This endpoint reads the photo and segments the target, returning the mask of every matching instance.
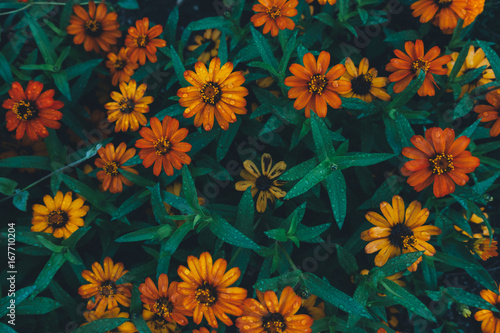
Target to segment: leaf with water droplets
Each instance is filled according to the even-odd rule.
[[[195,189],[195,184],[187,165],[184,165],[182,169],[182,188],[184,196],[187,202],[193,211],[198,214],[202,213],[202,209],[199,203],[199,201],[196,188]]]
[[[130,320],[127,318],[106,318],[104,319],[98,319],[87,324],[79,327],[72,331],[72,333],[104,333],[110,331],[124,323]]]
[[[395,110],[390,114],[390,117],[384,117],[385,131],[387,138],[389,144],[393,150],[395,154],[400,154],[403,148],[412,146],[411,141],[411,137],[415,135],[415,134],[409,122],[406,117],[399,112]]]
[[[284,199],[290,199],[300,195],[306,192],[313,187],[328,177],[334,170],[331,161],[325,160],[318,165],[313,169],[296,184],[287,194]]]
[[[167,239],[162,242],[160,251],[160,255],[158,259],[157,274],[158,276],[162,273],[168,272],[168,269],[171,257],[177,249],[180,244],[184,238],[193,228],[193,221],[186,221],[179,227],[175,231],[170,238]]]
[[[225,242],[232,245],[244,248],[255,250],[259,250],[262,248],[257,244],[253,240],[246,236],[240,231],[230,224],[224,219],[217,215],[212,215],[213,220],[209,223],[209,227],[213,234]]]
[[[252,34],[254,42],[264,63],[271,65],[275,71],[278,67],[278,62],[274,56],[274,53],[271,48],[265,36],[264,36],[254,28],[253,24],[249,26]]]
[[[26,300],[20,304],[16,308],[16,315],[40,315],[48,313],[60,307],[61,304],[54,300],[50,298],[44,297],[38,297]]]
[[[329,229],[332,223],[322,224],[317,226],[309,227],[300,224],[297,226],[297,230],[294,236],[300,241],[312,243],[320,243],[324,241],[318,237],[324,232]]]
[[[358,272],[359,268],[355,258],[351,253],[351,252],[345,249],[340,245],[336,243],[337,254],[337,258],[339,262],[342,267],[346,272],[349,275],[353,275]]]
[[[38,276],[34,284],[36,287],[36,289],[31,296],[33,297],[37,295],[45,289],[49,284],[57,272],[60,268],[66,261],[66,259],[63,252],[54,252]]]
[[[224,131],[221,131],[218,141],[216,153],[217,161],[221,161],[226,155],[230,147],[234,140],[242,122],[242,121],[239,117],[236,122],[229,125],[228,129]]]
[[[302,274],[301,270],[294,270],[294,271],[272,278],[258,281],[253,287],[258,290],[264,292],[270,290],[276,292],[280,291],[287,286],[295,286],[299,281]]]
[[[354,166],[367,166],[374,165],[394,157],[394,154],[380,153],[360,153],[352,152],[342,156],[336,156],[330,159],[333,163],[337,164],[339,170]]]
[[[459,288],[452,287],[448,287],[443,290],[446,294],[452,298],[457,302],[470,306],[475,307],[481,309],[485,309],[496,312],[500,312],[496,307],[488,302],[478,295],[469,292],[463,289]]]
[[[340,170],[335,170],[326,178],[324,184],[327,190],[329,197],[331,205],[332,210],[338,227],[341,229],[343,225],[347,211],[347,201],[346,184],[344,176]]]
[[[302,178],[312,169],[318,165],[318,163],[317,158],[312,158],[295,166],[288,170],[280,176],[280,180],[290,181],[297,180]]]
[[[317,155],[320,160],[325,160],[330,157],[334,155],[335,151],[333,144],[331,139],[330,132],[323,120],[316,115],[315,112],[311,112],[311,127]]]
[[[381,267],[375,267],[371,270],[369,275],[375,283],[380,280],[388,276],[404,271],[414,263],[423,255],[424,251],[415,252],[405,253],[390,259]]]
[[[32,294],[32,293],[36,288],[37,287],[33,285],[33,286],[26,287],[18,290],[16,290],[14,298],[15,302],[16,305],[22,303],[26,298]],[[5,316],[9,311],[8,307],[13,297],[7,295],[0,300],[0,318]]]

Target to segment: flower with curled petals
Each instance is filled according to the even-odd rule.
[[[481,309],[475,313],[474,320],[481,322],[481,329],[483,333],[497,333],[500,328],[500,316],[498,312],[494,312],[490,310],[485,309]],[[480,296],[489,303],[494,306],[498,308],[500,305],[500,287],[499,290],[499,294],[493,292],[489,290],[480,290]]]
[[[128,186],[134,185],[133,183],[120,173],[120,169],[134,174],[138,174],[138,172],[130,166],[124,166],[124,163],[135,156],[136,150],[135,148],[127,149],[126,143],[122,142],[116,149],[112,143],[108,143],[105,147],[100,148],[98,151],[100,158],[97,158],[95,162],[96,167],[103,169],[97,172],[96,176],[102,183],[102,187],[105,192],[109,189],[110,193],[117,193],[122,192],[123,188],[122,183]]]
[[[302,299],[294,292],[292,287],[288,286],[283,289],[279,299],[274,291],[267,291],[263,293],[257,290],[257,294],[258,300],[254,299],[248,298],[243,301],[243,315],[237,319],[236,324],[241,333],[308,333],[312,332],[313,318],[305,314],[296,314],[301,306]]]
[[[136,21],[136,27],[129,27],[125,42],[125,46],[128,48],[127,55],[130,59],[130,61],[135,62],[139,61],[140,65],[144,65],[146,61],[146,57],[152,63],[157,63],[157,55],[156,57],[157,48],[166,46],[166,41],[162,39],[157,38],[163,31],[162,25],[156,25],[149,29],[149,20],[147,17]]]
[[[187,310],[193,310],[193,319],[196,324],[200,324],[204,316],[210,326],[216,328],[218,327],[218,319],[228,327],[234,324],[227,314],[239,316],[243,313],[241,308],[242,301],[247,297],[247,290],[239,287],[229,287],[239,279],[241,273],[239,267],[234,267],[226,272],[227,264],[227,260],[220,258],[212,264],[212,256],[207,251],[201,254],[199,259],[193,256],[189,256],[187,260],[188,268],[182,265],[178,267],[177,273],[183,281],[179,283],[177,289],[180,294],[185,296],[182,303]]]
[[[490,137],[497,137],[500,133],[500,89],[496,89],[487,93],[485,97],[489,105],[478,105],[473,108],[474,112],[478,113],[478,119],[481,119],[481,122],[485,122],[487,123],[485,127],[490,128]]]
[[[10,132],[16,130],[16,139],[21,140],[26,132],[31,141],[36,141],[40,138],[46,138],[49,134],[46,128],[59,129],[61,125],[58,121],[62,118],[63,114],[58,110],[64,107],[64,103],[53,99],[55,92],[53,88],[42,93],[43,88],[43,84],[36,81],[29,81],[25,92],[19,82],[13,82],[11,88],[8,92],[10,99],[5,100],[2,106],[9,110],[6,114],[7,128]]]
[[[379,251],[374,260],[376,266],[383,266],[389,259],[405,253],[424,251],[424,255],[433,256],[436,251],[434,247],[428,243],[432,235],[438,235],[442,233],[438,227],[429,225],[424,226],[429,214],[428,208],[421,209],[421,202],[415,201],[411,202],[406,211],[403,199],[397,195],[392,198],[392,206],[387,202],[381,202],[380,207],[383,216],[375,212],[368,212],[365,216],[367,220],[376,226],[361,233],[361,239],[365,241],[369,241],[365,248],[365,252],[369,254]],[[410,266],[407,270],[415,271],[422,258],[421,256],[417,261]]]
[[[112,79],[112,85],[115,86],[119,83],[126,82],[130,81],[130,77],[134,74],[134,71],[140,66],[136,62],[132,62],[127,55],[127,48],[122,47],[118,53],[109,52],[107,55],[108,59],[105,64],[107,68],[109,68]]]
[[[286,29],[293,30],[295,26],[295,22],[290,18],[299,14],[296,8],[298,4],[298,0],[258,0],[260,4],[255,4],[252,8],[252,10],[257,13],[251,17],[250,21],[257,27],[264,25],[263,31],[264,35],[270,32],[273,37],[277,36],[280,30],[284,30]]]
[[[404,147],[402,151],[403,155],[411,159],[401,169],[401,173],[405,176],[409,176],[407,181],[418,193],[433,183],[433,192],[436,197],[442,197],[455,191],[455,184],[462,186],[466,184],[469,178],[466,174],[474,171],[480,165],[480,160],[476,157],[472,156],[470,152],[465,150],[470,142],[470,138],[462,136],[455,140],[455,133],[453,129],[447,128],[443,130],[440,128],[434,127],[426,130],[425,134],[425,138],[417,134],[411,138],[411,142],[416,147]]]
[[[92,264],[92,271],[86,270],[82,271],[82,277],[90,283],[79,287],[78,292],[84,299],[94,297],[95,301],[89,300],[87,304],[87,311],[96,308],[95,312],[100,313],[105,312],[106,308],[110,310],[118,306],[118,303],[126,307],[130,307],[130,302],[132,286],[131,283],[116,284],[116,281],[126,274],[129,270],[124,270],[124,266],[122,262],[114,264],[110,257],[105,257],[102,267],[97,261]]]
[[[337,80],[345,73],[346,69],[343,64],[338,64],[334,66],[327,72],[330,62],[330,52],[322,51],[316,60],[312,53],[308,53],[304,55],[303,60],[304,66],[295,63],[290,66],[290,71],[294,76],[287,77],[284,84],[292,88],[288,92],[288,98],[295,99],[294,108],[298,110],[305,108],[305,116],[309,119],[311,109],[320,117],[325,117],[327,113],[327,104],[336,109],[341,108],[341,100],[338,94],[347,94],[351,89],[351,83],[344,80]]]
[[[147,277],[144,283],[139,286],[139,291],[142,293],[140,297],[142,302],[148,305],[150,310],[161,316],[169,322],[175,322],[180,325],[187,325],[188,323],[186,316],[192,316],[192,312],[185,309],[182,305],[182,296],[177,291],[177,282],[174,281],[169,284],[168,277],[165,273],[161,273],[158,279],[158,289],[151,278]]]
[[[450,55],[445,55],[438,58],[441,51],[439,47],[435,46],[424,54],[424,45],[422,40],[416,40],[416,42],[408,41],[405,44],[405,53],[397,49],[393,51],[398,58],[392,58],[386,66],[386,71],[393,72],[389,77],[389,82],[395,82],[393,89],[395,93],[399,93],[405,90],[414,77],[418,76],[422,69],[425,73],[425,78],[423,83],[417,92],[419,96],[435,96],[435,90],[433,85],[437,86],[432,74],[439,75],[446,75],[447,69],[442,67],[452,59]]]

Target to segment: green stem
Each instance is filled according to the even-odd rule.
[[[278,242],[278,245],[282,251],[284,256],[287,260],[290,265],[294,271],[295,271],[299,270],[293,262],[291,258],[287,252],[282,245]]]

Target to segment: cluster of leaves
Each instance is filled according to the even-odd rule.
[[[13,12],[2,17],[2,46],[0,56],[0,96],[6,99],[12,82],[36,80],[55,90],[64,103],[62,127],[44,139],[49,156],[19,155],[0,159],[0,186],[3,220],[16,223],[16,327],[0,323],[1,332],[57,331],[70,330],[81,324],[83,303],[76,290],[84,282],[81,272],[108,255],[131,271],[123,279],[134,284],[130,311],[133,322],[147,332],[142,318],[138,287],[148,277],[165,273],[175,277],[177,267],[189,256],[209,250],[213,256],[227,258],[230,267],[239,267],[243,274],[238,284],[249,289],[281,291],[287,285],[326,301],[326,317],[315,322],[312,331],[368,332],[387,327],[386,307],[399,306],[400,330],[420,332],[463,332],[479,330],[473,318],[464,319],[455,310],[464,306],[498,311],[477,295],[481,288],[497,291],[498,262],[493,259],[485,264],[472,254],[453,225],[471,233],[466,219],[473,214],[483,217],[490,232],[500,215],[494,199],[499,196],[500,159],[498,142],[476,119],[472,106],[483,101],[486,90],[499,85],[497,81],[479,88],[459,99],[460,87],[480,76],[482,69],[456,78],[470,45],[482,46],[496,75],[500,78],[500,59],[494,49],[500,41],[491,31],[499,25],[495,5],[489,6],[474,24],[447,37],[430,24],[421,24],[411,16],[410,1],[341,0],[334,6],[315,6],[313,15],[306,1],[299,1],[295,31],[282,30],[276,38],[263,34],[249,22],[253,1],[224,1],[223,15],[204,18],[183,26],[181,16],[190,16],[190,1],[171,9],[168,17],[149,17],[152,22],[163,25],[167,47],[158,50],[158,62],[140,67],[132,78],[148,85],[147,94],[156,98],[147,117],[173,117],[191,131],[186,141],[193,145],[189,154],[194,162],[171,175],[155,177],[150,170],[138,165],[139,175],[124,174],[134,185],[117,194],[99,191],[96,171],[84,172],[86,165],[92,166],[97,150],[109,142],[126,142],[129,147],[140,137],[137,133],[117,134],[91,123],[84,108],[103,110],[104,101],[113,89],[102,56],[84,52],[65,31],[76,0],[71,0],[65,5],[8,2],[0,4],[0,10]],[[391,102],[344,99],[342,109],[329,109],[327,118],[305,118],[303,112],[294,109],[284,84],[291,63],[301,63],[304,53],[327,50],[335,63],[343,63],[347,55],[358,61],[365,56],[380,73],[393,55],[392,51],[417,38],[441,47],[444,53],[460,52],[451,76],[435,77],[441,89],[433,98],[414,96],[425,78],[421,74],[402,94],[392,94]],[[182,73],[193,67],[209,42],[192,52],[186,50],[193,37],[207,29],[218,29],[222,32],[218,54],[222,63],[232,62],[237,70],[247,71],[245,85],[251,92],[246,101],[256,107],[224,131],[217,127],[207,132],[182,117],[184,109],[178,104],[177,89],[187,85]],[[454,128],[457,134],[471,137],[470,151],[482,161],[468,183],[445,198],[436,199],[429,188],[417,194],[398,172],[404,161],[401,148],[411,146],[410,138],[433,126]],[[418,200],[432,212],[429,221],[443,231],[434,243],[438,251],[434,257],[426,257],[414,274],[405,270],[422,254],[418,252],[395,257],[382,267],[374,267],[372,255],[366,255],[360,233],[371,226],[363,215],[398,193],[407,201]],[[33,203],[41,203],[44,195],[59,191],[72,191],[84,198],[90,207],[84,226],[63,242],[50,234],[30,232]],[[286,180],[287,197],[257,214],[250,189],[243,193],[234,190],[244,160],[258,161],[266,151],[289,167],[279,180]],[[121,0],[106,4],[130,22],[142,17],[137,2]],[[7,320],[7,268],[2,273],[2,294],[0,316]],[[100,327],[96,324],[77,332],[104,332],[124,321],[119,320]],[[182,181],[181,196],[176,196],[164,189],[175,181]],[[405,288],[384,277],[404,271]],[[260,88],[256,81],[271,76],[274,81],[270,88]],[[0,137],[3,142],[12,142],[3,122]],[[176,208],[177,215],[167,214],[164,203]],[[35,168],[35,173],[21,173],[20,168]],[[364,268],[371,270],[365,277],[358,272]],[[128,164],[141,164],[137,155]],[[205,204],[201,206],[198,197],[205,197]],[[149,6],[164,6],[151,0]],[[6,237],[2,237],[2,248],[6,248]],[[490,215],[487,220],[481,207]]]

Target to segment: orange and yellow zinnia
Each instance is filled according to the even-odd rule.
[[[157,55],[156,57],[157,48],[166,47],[166,41],[162,39],[157,38],[163,31],[162,25],[156,25],[149,29],[149,19],[146,17],[136,21],[136,26],[129,27],[124,46],[128,48],[127,55],[133,63],[138,61],[142,65],[146,63],[146,58],[152,63],[157,62]]]
[[[498,312],[494,312],[490,310],[485,309],[481,309],[475,313],[474,319],[481,322],[481,329],[483,333],[498,333],[500,330],[500,316]],[[482,298],[495,307],[499,308],[498,307],[500,304],[500,295],[490,290],[481,290],[480,295]],[[499,291],[500,294],[500,288]]]
[[[109,143],[104,147],[99,149],[98,153],[100,157],[95,160],[95,166],[103,169],[97,172],[96,176],[102,183],[102,187],[105,192],[109,189],[110,193],[117,193],[122,192],[123,188],[122,183],[128,186],[134,185],[133,183],[120,173],[120,169],[135,174],[139,173],[131,166],[124,166],[124,163],[135,156],[136,150],[135,148],[127,149],[126,143],[122,142],[116,149],[113,143]]]
[[[256,14],[251,17],[250,21],[257,27],[264,25],[263,31],[264,35],[270,32],[273,37],[277,36],[280,30],[284,30],[286,29],[293,30],[295,27],[295,22],[290,18],[299,14],[296,8],[298,4],[298,0],[258,0],[259,3],[254,5],[252,9]]]

